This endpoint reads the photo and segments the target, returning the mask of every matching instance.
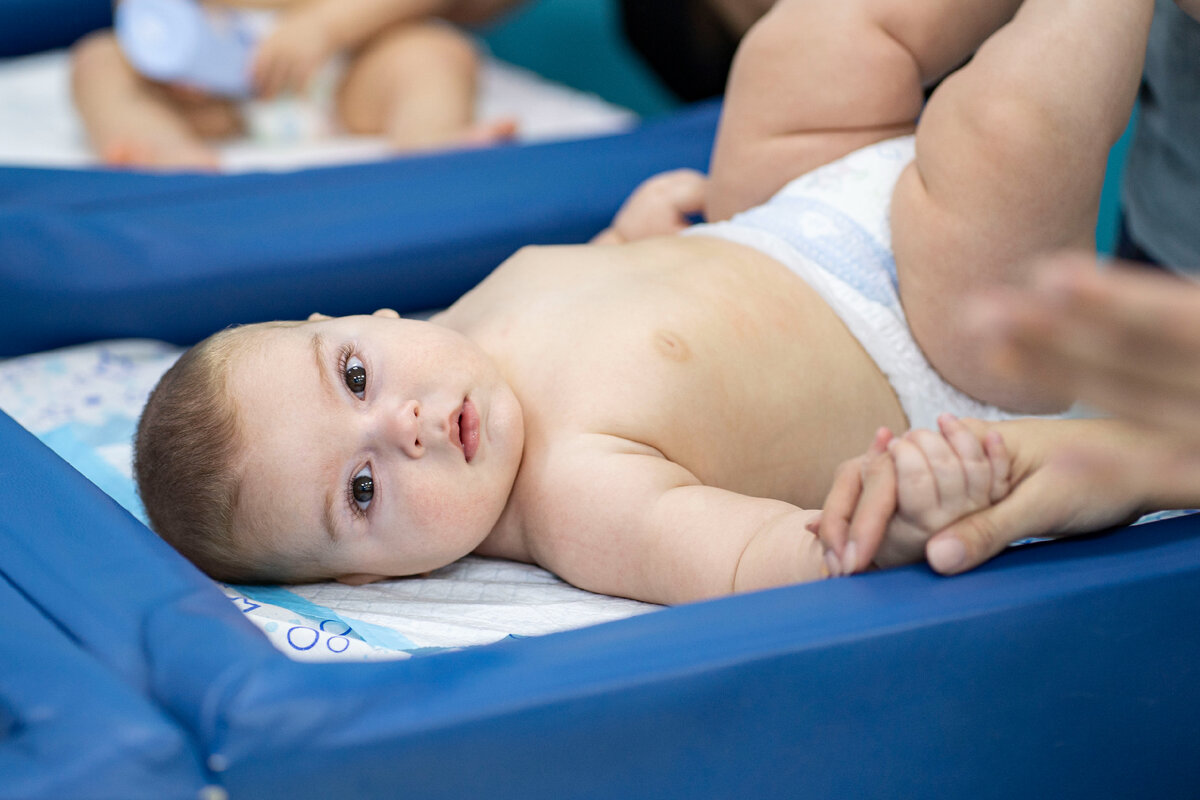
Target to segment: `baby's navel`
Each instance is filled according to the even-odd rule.
[[[687,362],[691,357],[691,350],[680,336],[670,331],[660,329],[654,333],[654,344],[657,351],[669,359],[678,362]]]

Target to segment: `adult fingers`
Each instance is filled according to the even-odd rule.
[[[1071,475],[1053,475],[1048,472],[1042,479],[1028,480],[1017,486],[1010,495],[998,503],[954,523],[931,538],[926,546],[926,557],[932,569],[943,574],[957,574],[982,564],[1013,542],[1033,536],[1043,535],[1048,531],[1063,531],[1061,522],[1073,515],[1072,505],[1081,499],[1073,494]]]
[[[1011,480],[1012,460],[1002,436],[995,430],[986,433],[984,440],[984,450],[989,463],[990,482],[987,499],[991,503],[997,503],[1008,494],[1011,488]]]

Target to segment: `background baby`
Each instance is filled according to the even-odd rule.
[[[384,136],[398,151],[487,142],[513,135],[511,120],[480,127],[473,122],[478,61],[474,45],[466,35],[438,20],[408,20],[403,3],[356,0],[240,0],[199,4],[191,0],[123,0],[117,10],[118,31],[101,31],[82,40],[72,50],[72,92],[89,138],[100,158],[108,164],[164,169],[216,169],[219,163],[211,142],[241,134],[245,128],[238,100],[309,91],[320,80],[331,84],[334,124],[350,133]]]

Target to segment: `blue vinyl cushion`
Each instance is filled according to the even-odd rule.
[[[4,605],[37,610],[58,636],[46,664],[84,664],[125,687],[110,693],[124,710],[106,752],[124,765],[97,778],[100,796],[124,796],[141,773],[147,701],[187,732],[199,757],[234,797],[418,796],[448,798],[782,796],[1062,797],[1185,797],[1200,781],[1194,750],[1200,738],[1200,638],[1193,623],[1200,611],[1200,519],[1183,518],[1077,542],[1022,548],[967,576],[943,580],[921,566],[764,592],[672,609],[584,630],[393,663],[314,665],[291,662],[270,647],[207,580],[24,430],[0,416],[0,445],[6,476],[0,496],[9,513],[0,525],[0,573],[23,600]],[[37,688],[0,681],[9,743]],[[189,760],[176,742],[150,752],[179,781]],[[47,745],[21,773],[50,780],[60,752]],[[92,736],[94,717],[59,718],[67,742]],[[0,641],[26,636],[29,613],[0,619]],[[29,502],[55,489],[53,504]]]
[[[584,242],[607,224],[623,200],[640,181],[667,168],[705,168],[720,107],[708,103],[624,134],[588,140],[453,153],[282,174],[154,176],[119,172],[0,168],[0,358],[101,338],[148,337],[189,344],[229,324],[304,317],[314,311],[335,314],[369,311],[384,305],[408,312],[448,305],[522,245]]]

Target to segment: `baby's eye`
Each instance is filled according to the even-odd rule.
[[[363,399],[365,392],[367,380],[366,370],[360,359],[355,356],[351,356],[346,359],[343,371],[343,378],[346,385],[358,398]]]
[[[374,486],[371,469],[368,465],[358,472],[352,479],[350,483],[350,491],[354,506],[361,513],[367,510],[373,497]]]

